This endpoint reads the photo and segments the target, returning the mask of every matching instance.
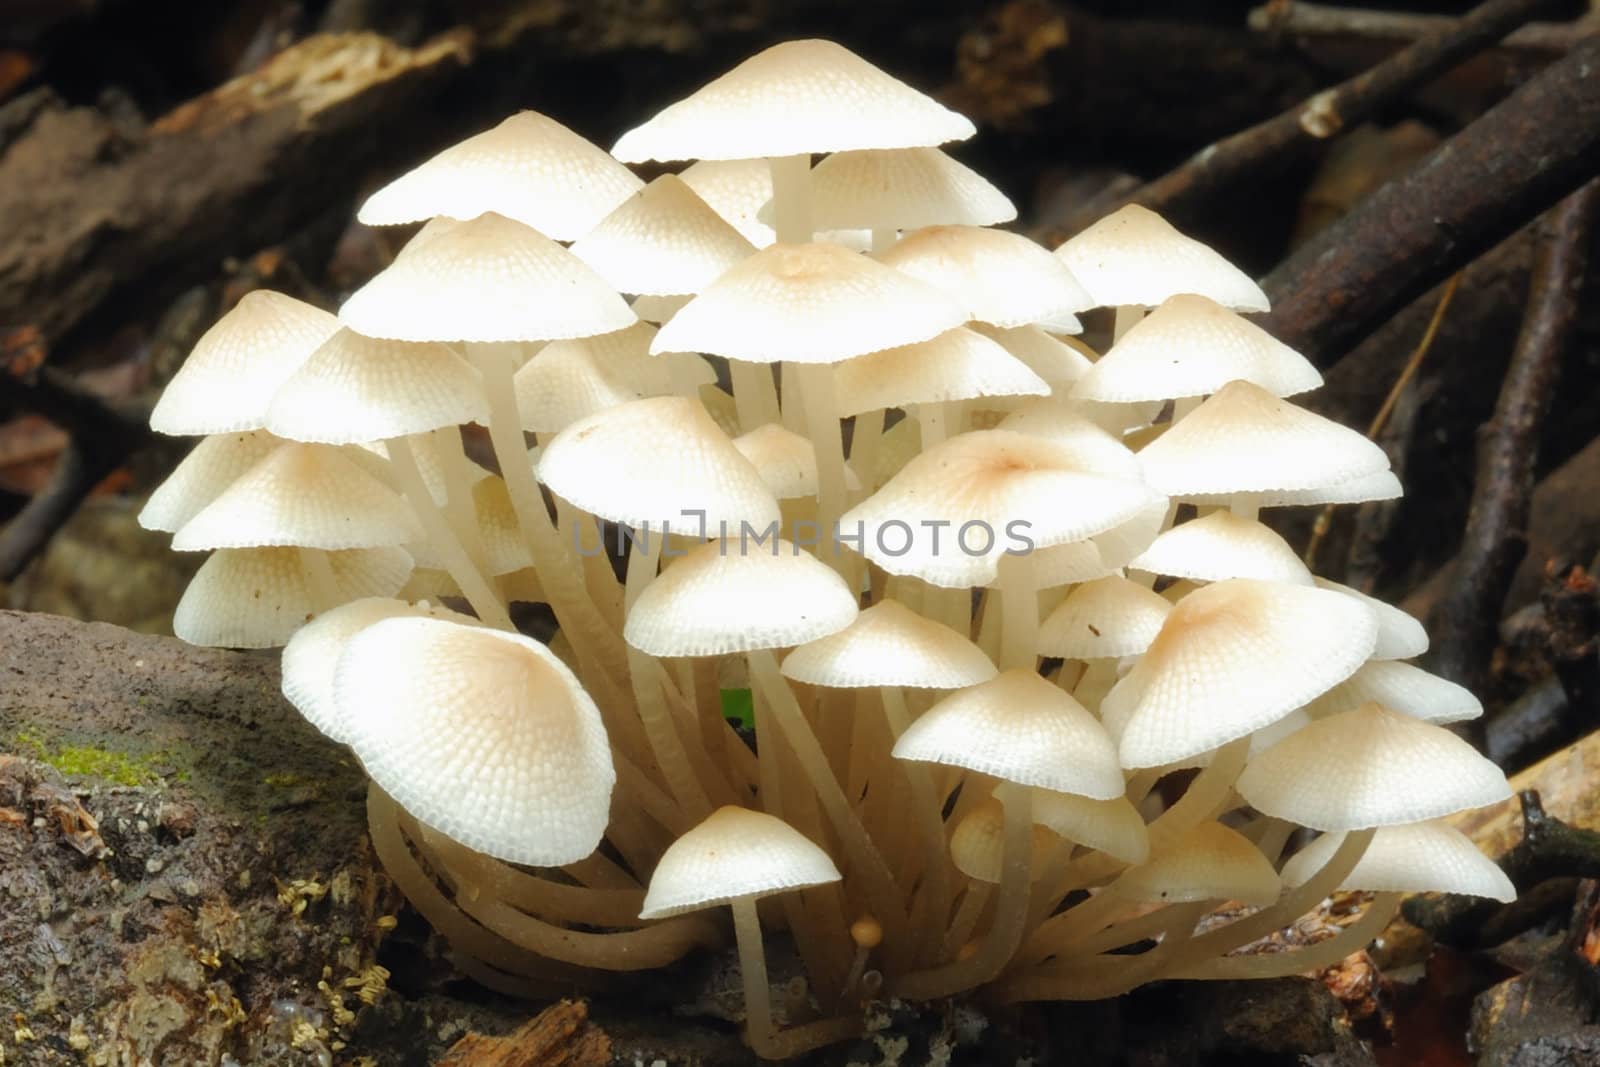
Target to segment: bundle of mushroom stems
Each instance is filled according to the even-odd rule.
[[[336,315],[273,292],[250,293],[201,340],[152,417],[158,431],[206,436],[141,514],[183,551],[211,551],[178,608],[178,634],[200,645],[284,648],[283,690],[312,724],[351,747],[369,774],[372,842],[391,877],[481,982],[510,991],[606,988],[734,939],[742,966],[749,1043],[777,1058],[861,1033],[865,1001],[979,994],[1000,1002],[1108,997],[1152,980],[1289,975],[1333,963],[1373,939],[1408,890],[1512,896],[1505,875],[1442,817],[1507,797],[1504,775],[1441,724],[1480,713],[1473,695],[1406,662],[1427,647],[1421,625],[1391,606],[1312,575],[1259,509],[1389,499],[1401,491],[1379,447],[1286,399],[1321,383],[1309,362],[1240,315],[1268,307],[1250,278],[1146,209],[1119,209],[1052,252],[997,226],[1016,216],[1005,195],[937,147],[972,135],[972,123],[831,42],[799,40],[763,52],[621,137],[610,155],[548,118],[526,111],[441,153],[369,197],[359,217],[371,225],[426,224]],[[1337,937],[1283,950],[1239,951],[1291,925],[1339,888],[1375,894]],[[785,930],[804,970],[771,994],[764,949]],[[512,603],[546,604],[558,627],[546,643],[512,626]],[[1086,309],[1103,307],[1115,340],[1099,355],[1072,337]],[[467,458],[461,426],[486,426],[499,473]],[[724,715],[724,698],[749,690],[754,735]],[[647,185],[623,164],[674,164]],[[1321,836],[1286,856],[1297,827]]]

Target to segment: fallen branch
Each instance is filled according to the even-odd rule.
[[[1248,13],[1247,24],[1251,29],[1275,37],[1287,36],[1299,38],[1346,37],[1403,42],[1411,41],[1455,27],[1460,20],[1452,16],[1376,10],[1291,0],[1278,0],[1253,9]],[[1504,38],[1500,45],[1510,49],[1551,54],[1565,52],[1580,38],[1594,32],[1600,18],[1591,13],[1570,22],[1538,22],[1519,27]]]

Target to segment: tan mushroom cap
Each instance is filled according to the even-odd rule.
[[[343,444],[389,439],[472,422],[487,423],[488,412],[480,373],[449,346],[373,339],[342,327],[317,349],[278,389],[267,414],[267,426],[280,437],[295,441]]]
[[[1124,796],[1101,800],[1036,788],[1033,795],[1033,816],[1035,821],[1065,839],[1105,853],[1113,858],[1129,864],[1142,864],[1149,858],[1149,836],[1147,826],[1131,802]]]
[[[1360,860],[1338,888],[1377,892],[1442,892],[1484,897],[1506,903],[1516,899],[1517,890],[1503,869],[1482,853],[1467,835],[1443,821],[1433,820],[1413,824],[1379,827]],[[1282,873],[1284,883],[1293,887],[1304,883],[1329,861],[1345,839],[1345,833],[1326,833],[1285,862]]]
[[[949,627],[922,617],[897,601],[884,600],[860,612],[847,628],[798,647],[783,660],[782,674],[796,681],[833,688],[856,688],[886,686],[934,689],[955,689],[975,685],[995,677],[998,672],[991,661],[975,644]]]
[[[228,433],[262,428],[270,401],[277,389],[340,325],[333,315],[286,295],[268,290],[257,290],[243,296],[237,305],[205,332],[160,397],[151,415],[151,426],[156,432],[175,435]]]
[[[298,547],[220,549],[206,560],[189,584],[175,611],[174,634],[191,644],[235,648],[264,648],[281,646],[322,607],[320,597],[308,586]],[[405,584],[412,568],[412,558],[400,548],[375,548],[327,553],[340,600],[392,596]]]
[[[982,323],[973,323],[971,329],[999,343],[1014,357],[1025,364],[1049,384],[1053,394],[1063,394],[1094,364],[1075,348],[1033,325],[1004,328]]]
[[[1269,725],[1349,677],[1364,663],[1376,640],[1376,619],[1361,604],[1317,588],[1231,578],[1199,589],[1180,599],[1145,654],[1103,699],[1102,716],[1118,740],[1124,767],[1158,767],[1196,756]]]
[[[761,208],[771,200],[773,189],[770,164],[763,158],[728,160],[701,159],[681,172],[678,176],[721,217],[757,248],[765,248],[776,241],[775,230],[759,218]]]
[[[1417,822],[1501,801],[1512,793],[1502,771],[1449,730],[1371,704],[1312,722],[1249,761],[1235,788],[1257,810],[1313,829],[1341,831]]]
[[[755,467],[738,450],[697,401],[675,395],[632,401],[573,422],[548,442],[538,463],[539,477],[553,491],[585,511],[614,522],[660,532],[668,522],[674,531],[692,536],[718,537],[719,526],[725,524],[730,536],[737,536],[743,521],[760,530],[781,518],[778,503]],[[707,533],[700,533],[699,522],[706,523]]]
[[[884,264],[936,287],[963,303],[969,318],[1002,327],[1019,327],[1049,318],[1058,318],[1094,306],[1094,301],[1057,257],[1026,237],[1005,231],[969,226],[932,226],[904,235],[900,241],[876,257]]]
[[[658,657],[697,657],[799,645],[846,628],[857,614],[857,600],[838,573],[786,540],[769,537],[759,543],[755,538],[707,542],[672,562],[638,598],[626,620],[623,638],[636,648]]]
[[[571,246],[571,252],[621,292],[665,296],[695,294],[757,249],[703,200],[681,178],[670,174],[657,177]]]
[[[1084,583],[1073,590],[1040,625],[1038,651],[1045,655],[1074,659],[1116,658],[1143,653],[1158,634],[1173,605],[1146,587],[1120,576],[1113,575]]]
[[[651,351],[692,351],[755,362],[831,363],[877,350],[924,341],[961,324],[966,318],[960,306],[940,291],[841,246],[824,242],[775,244],[747,258],[708,286],[661,328]]]
[[[1314,490],[1388,472],[1389,462],[1383,450],[1358,432],[1287,402],[1248,382],[1231,381],[1139,453],[1150,484],[1167,495],[1191,498],[1196,494],[1263,493],[1286,490]]]
[[[971,880],[997,885],[1002,879],[1004,843],[1004,806],[998,798],[989,797],[968,811],[956,824],[949,841],[951,859],[955,867]],[[1058,837],[1047,827],[1036,822],[1031,828],[1031,854],[1030,869],[1039,871],[1050,853],[1058,843]]]
[[[368,337],[416,341],[479,342],[554,340],[610,333],[632,324],[637,318],[614,289],[582,261],[538,231],[501,215],[489,213],[451,227],[414,250],[408,250],[351,296],[340,310],[340,320]]]
[[[1000,421],[998,429],[1044,438],[1069,449],[1084,469],[1097,473],[1132,479],[1142,479],[1142,467],[1136,454],[1116,437],[1084,414],[1076,402],[1050,397],[1041,397],[1027,401]]]
[[[453,145],[373,193],[361,206],[357,219],[369,225],[392,225],[421,221],[436,216],[468,220],[493,211],[531,227],[558,241],[579,238],[637,190],[642,181],[608,154],[546,115],[522,110],[493,127]]]
[[[592,337],[549,342],[530,358],[514,375],[515,392],[524,430],[540,433],[555,433],[578,420],[634,400],[669,394],[672,390],[668,360],[680,355],[653,357],[648,350],[657,330],[646,322],[640,322],[618,331]],[[699,357],[681,356],[698,361],[706,372],[710,370]]]
[[[1347,586],[1317,576],[1313,581],[1320,588],[1336,591],[1352,597],[1365,604],[1377,614],[1379,628],[1378,642],[1372,658],[1385,660],[1414,658],[1426,652],[1429,646],[1429,638],[1426,629],[1420,621],[1399,608]]]
[[[985,226],[1015,220],[1018,211],[1008,198],[982,176],[934,147],[839,151],[820,161],[812,171],[813,217],[817,227],[907,230],[942,224]]]
[[[1100,306],[1132,306],[1155,307],[1177,294],[1199,294],[1236,311],[1267,311],[1270,305],[1260,286],[1209,247],[1179,232],[1155,212],[1131,203],[1101,219],[1054,250]]]
[[[1093,715],[1060,689],[1030,670],[1009,670],[984,683],[951,694],[930,707],[901,735],[892,752],[896,758],[961,767],[1016,783],[1100,799],[1122,796],[1125,786],[1112,741]]]
[[[1202,295],[1180,294],[1171,297],[1125,333],[1073,387],[1073,397],[1109,402],[1122,402],[1194,397],[1214,393],[1232,380],[1246,380],[1281,398],[1317,388],[1324,380],[1308,360],[1254,324]]]
[[[1221,510],[1174,527],[1158,536],[1151,546],[1131,561],[1130,567],[1153,573],[1208,582],[1231,578],[1244,578],[1304,585],[1312,585],[1313,577],[1299,557],[1281,536],[1260,522]]]
[[[612,153],[623,162],[736,159],[832,152],[851,149],[925,147],[970,137],[976,132],[973,123],[831,41],[814,39],[783,42],[762,51],[624,135],[617,142]]]
[[[276,545],[292,545],[333,550],[401,545],[419,538],[422,532],[410,507],[400,495],[369,474],[339,450],[331,446],[284,443],[242,475],[175,533],[172,546],[179,551]]]
[[[1467,688],[1408,663],[1375,659],[1370,661],[1348,679],[1313,701],[1307,709],[1315,718],[1354,709],[1368,702],[1375,702],[1388,709],[1428,722],[1445,724],[1473,719],[1483,715],[1482,703]]]
[[[1167,508],[1164,498],[1155,497],[1151,504],[1111,529],[1086,540],[1065,543],[1035,550],[1029,559],[1034,584],[1041,589],[1052,589],[1063,585],[1087,582],[1113,575],[1152,542],[1164,522]],[[1000,559],[998,570],[1002,575],[1011,563],[1011,556]]]
[[[922,342],[868,353],[840,363],[835,373],[835,390],[839,400],[839,413],[846,416],[890,407],[994,396],[1042,396],[1049,393],[1050,385],[997,343],[969,329],[959,327]]]
[[[282,444],[282,440],[262,430],[211,435],[202,440],[151,495],[139,513],[137,522],[146,529],[174,532],[183,526],[248,470]]]
[[[841,876],[828,854],[785,822],[769,814],[725,805],[668,847],[653,872],[640,915],[643,920],[659,919],[725,904],[741,898],[752,898],[838,881]]]
[[[1278,875],[1264,855],[1247,838],[1218,822],[1204,822],[1193,828],[1174,845],[1152,856],[1148,861],[1124,873],[1115,884],[1117,894],[1139,900],[1168,903],[1231,900],[1253,905],[1269,905],[1277,900],[1281,887]]]
[[[525,636],[432,618],[390,618],[368,626],[350,639],[335,671],[334,698],[349,727],[351,745],[374,782],[417,819],[477,851],[509,862],[548,867],[573,862],[588,856],[599,843],[607,825],[615,773],[599,711],[572,672],[544,644]]]
[[[776,423],[768,423],[732,439],[732,444],[756,469],[761,479],[779,501],[815,496],[818,490],[818,477],[815,447],[809,439]],[[851,488],[858,488],[859,484],[847,467],[846,478]]]

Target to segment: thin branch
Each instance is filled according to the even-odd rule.
[[[1407,42],[1454,27],[1460,20],[1451,16],[1366,9],[1292,0],[1274,0],[1250,11],[1246,22],[1251,29],[1274,37],[1287,36],[1298,38],[1341,37]],[[1501,42],[1504,47],[1529,52],[1558,53],[1566,51],[1581,37],[1593,32],[1600,23],[1600,16],[1592,12],[1570,22],[1537,22],[1516,29]]]

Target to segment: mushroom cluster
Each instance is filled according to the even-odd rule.
[[[178,635],[198,644],[284,648],[283,690],[316,727],[352,748],[370,775],[371,837],[393,879],[486,985],[533,993],[661,966],[724,939],[730,905],[754,1050],[778,1058],[858,1033],[867,998],[942,998],[981,987],[1000,1002],[1104,997],[1152,980],[1292,974],[1339,959],[1382,929],[1401,891],[1444,890],[1509,898],[1506,877],[1441,817],[1507,797],[1503,774],[1441,725],[1481,712],[1471,693],[1405,662],[1427,646],[1421,625],[1395,608],[1314,576],[1258,515],[1260,508],[1384,499],[1400,492],[1383,452],[1362,436],[1285,400],[1321,382],[1310,363],[1240,315],[1268,305],[1250,278],[1146,209],[1124,207],[1053,252],[996,227],[1016,216],[1005,195],[938,148],[975,132],[969,121],[833,43],[809,39],[762,52],[622,137],[609,155],[545,116],[524,112],[441,153],[372,195],[359,217],[374,226],[426,222],[389,265],[333,315],[271,291],[248,295],[200,341],[152,417],[162,433],[207,435],[141,514],[183,550],[211,550],[177,612]],[[1362,917],[1330,941],[1273,954],[1237,951],[1292,923],[1338,887],[1376,893]],[[787,929],[806,971],[805,996],[771,997],[762,930]],[[1101,355],[1074,339],[1083,310],[1114,307],[1114,343]],[[547,643],[517,632],[509,608],[516,601],[546,604],[559,627]],[[487,426],[499,472],[468,459],[459,428]],[[644,184],[624,163],[695,163]],[[747,690],[754,735],[723,711]],[[1322,835],[1286,857],[1296,827]]]

